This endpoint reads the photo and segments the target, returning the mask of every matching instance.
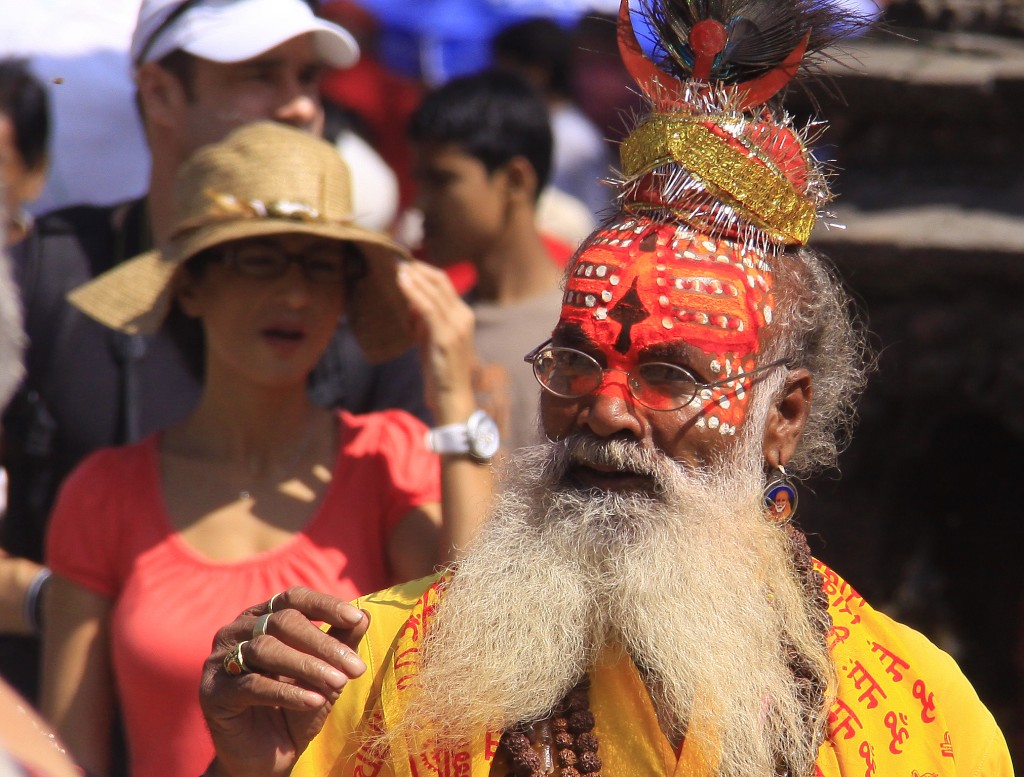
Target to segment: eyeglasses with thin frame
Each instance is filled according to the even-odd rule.
[[[184,0],[152,31],[142,46],[134,64],[139,68],[146,60],[147,56],[157,40],[192,8],[198,5],[203,0]],[[320,0],[303,0],[316,15]]]
[[[783,358],[713,383],[700,382],[688,369],[678,365],[662,362],[644,362],[629,370],[604,367],[591,356],[573,348],[550,345],[553,340],[548,340],[526,355],[523,360],[532,364],[535,377],[543,389],[556,396],[567,399],[579,399],[594,392],[603,384],[605,372],[620,372],[626,375],[626,383],[633,398],[646,407],[661,411],[677,410],[690,404],[699,392],[729,385],[739,380],[773,368],[788,364],[792,360]]]
[[[240,275],[263,279],[275,279],[284,275],[292,263],[298,264],[309,282],[319,284],[344,284],[350,275],[349,266],[350,252],[344,243],[328,243],[316,244],[300,252],[288,252],[276,243],[247,241],[236,245],[229,245],[224,248],[221,255],[225,264]]]

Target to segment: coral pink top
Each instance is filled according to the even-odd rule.
[[[48,538],[48,562],[55,573],[115,602],[111,616],[111,656],[126,729],[133,777],[194,777],[204,771],[214,752],[197,700],[201,670],[216,631],[246,609],[293,585],[303,585],[349,599],[393,583],[386,556],[387,538],[398,520],[411,509],[440,500],[438,458],[424,447],[424,425],[401,410],[357,416],[339,412],[340,447],[330,487],[305,528],[283,544],[263,554],[235,562],[213,561],[187,545],[173,527],[162,499],[157,435],[130,446],[100,450],[81,463],[64,484],[52,517]]]

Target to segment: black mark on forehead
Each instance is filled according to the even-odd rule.
[[[629,290],[614,307],[609,310],[608,314],[611,319],[621,324],[622,328],[613,346],[621,354],[627,353],[631,347],[631,330],[634,325],[649,317],[650,313],[644,308],[636,288],[638,279],[634,277],[633,282]]]
[[[658,236],[656,232],[652,230],[642,237],[640,243],[640,249],[645,252],[651,252],[655,250],[657,246],[657,240]]]

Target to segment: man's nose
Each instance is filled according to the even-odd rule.
[[[317,119],[320,114],[321,106],[317,96],[301,83],[294,81],[283,86],[281,98],[275,116],[275,120],[309,131],[317,130]]]
[[[643,434],[643,426],[638,414],[639,405],[630,392],[627,373],[619,370],[605,370],[601,384],[585,401],[585,406],[579,416],[579,425],[588,429],[598,436],[607,437],[626,432],[639,439]]]

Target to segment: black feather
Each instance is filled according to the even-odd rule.
[[[840,39],[864,30],[870,23],[869,19],[855,15],[841,8],[837,0],[641,0],[640,12],[647,20],[656,37],[656,59],[660,68],[683,81],[691,75],[696,58],[689,42],[689,32],[697,22],[707,19],[718,21],[727,29],[726,48],[715,57],[710,80],[726,85],[742,83],[759,76],[779,65],[810,32],[807,58],[813,63],[813,55]]]

